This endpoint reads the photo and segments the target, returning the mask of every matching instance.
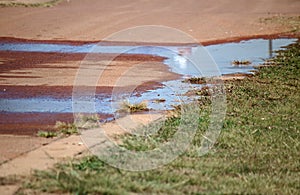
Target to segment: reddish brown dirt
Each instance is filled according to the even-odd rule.
[[[0,134],[5,134],[24,135],[28,135],[35,136],[38,131],[41,130],[45,131],[50,130],[55,130],[54,126],[57,121],[72,122],[73,122],[73,114],[50,113],[1,113],[0,118],[0,130],[1,128]]]
[[[21,7],[1,8],[0,17],[0,37],[13,37],[46,40],[78,40],[82,41],[101,40],[114,33],[124,29],[141,25],[164,25],[179,29],[191,35],[201,42],[204,41],[252,35],[256,35],[280,33],[289,29],[280,24],[265,24],[260,22],[261,18],[283,15],[284,16],[299,15],[300,5],[300,1],[296,0],[251,0],[221,0],[223,1],[191,0],[184,1],[178,0],[169,1],[157,0],[140,0],[136,1],[126,0],[113,0],[109,1],[101,0],[88,0],[84,1],[80,0],[65,0],[56,6],[49,8],[27,8]]]

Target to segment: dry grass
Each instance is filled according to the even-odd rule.
[[[232,63],[232,64],[237,66],[240,65],[250,65],[251,63],[251,61],[247,60],[234,60]]]
[[[121,103],[119,112],[123,112],[132,113],[144,111],[148,111],[149,109],[147,104],[148,103],[144,101],[139,103],[135,103],[133,104],[128,101],[125,101]]]

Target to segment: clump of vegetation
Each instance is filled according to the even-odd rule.
[[[76,122],[76,126],[80,128],[85,129],[94,128],[99,126],[99,121],[100,119],[98,115],[96,114],[80,114],[77,118]]]
[[[54,131],[38,131],[37,136],[39,137],[50,138],[57,137],[58,136],[58,132]]]
[[[55,125],[55,131],[38,131],[37,136],[40,137],[50,138],[62,136],[69,136],[75,134],[79,134],[79,132],[78,127],[73,123],[69,123],[57,121]]]
[[[183,81],[184,82],[194,84],[202,84],[206,83],[206,81],[204,77],[191,77],[193,78],[188,78]]]
[[[147,103],[148,102],[143,101],[139,103],[135,103],[133,104],[128,101],[125,101],[121,103],[119,112],[123,112],[132,113],[144,111],[149,111],[149,109]]]
[[[203,87],[195,93],[197,94],[195,95],[204,96],[211,96],[211,92],[209,87],[208,86],[204,86],[206,87]]]
[[[27,3],[19,2],[15,2],[12,0],[8,0],[5,2],[0,2],[0,7],[21,7],[19,6],[24,7],[50,7],[54,6],[60,2],[62,0],[50,0],[46,2],[36,3]]]
[[[251,61],[247,60],[234,60],[232,63],[232,64],[237,66],[240,65],[250,65],[251,63]]]
[[[55,127],[61,134],[66,135],[68,135],[79,134],[78,127],[77,128],[76,124],[72,123],[67,123],[58,121],[58,123],[57,121]]]
[[[62,136],[67,136],[75,134],[80,134],[79,131],[79,129],[87,129],[91,128],[98,127],[98,124],[99,118],[97,114],[93,114],[91,115],[81,115],[78,117],[78,121],[75,123],[69,123],[58,121],[56,123],[54,129],[55,127],[55,131],[38,131],[37,136],[40,137],[50,138]]]

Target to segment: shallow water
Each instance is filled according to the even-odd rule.
[[[197,45],[183,46],[129,46],[108,46],[92,44],[87,44],[79,46],[75,46],[62,44],[14,43],[0,43],[0,51],[45,52],[76,53],[87,53],[91,52],[100,53],[116,53],[139,54],[146,54],[162,56],[168,58],[163,62],[168,65],[171,71],[181,74],[184,77],[199,76],[199,71],[185,56],[182,51],[188,55],[193,54],[197,48]],[[247,41],[242,41],[238,43],[228,43],[206,46],[205,48],[216,62],[221,74],[240,73],[251,73],[255,66],[264,62],[264,59],[267,59],[275,55],[275,51],[296,41],[297,39],[285,39],[264,40],[266,39],[255,39]],[[164,87],[148,91],[138,96],[135,94],[127,94],[130,102],[140,102],[146,100],[150,109],[161,110],[171,109],[173,105],[177,105],[184,101],[188,101],[189,97],[181,96],[195,87],[202,87],[199,85],[191,85],[178,80],[163,82]],[[63,99],[59,99],[43,97],[35,97],[37,98],[17,99],[0,99],[0,112],[16,112],[20,113],[35,112],[60,113],[73,113],[72,97]],[[113,98],[97,94],[95,99],[82,100],[81,102],[76,102],[84,106],[76,106],[76,112],[89,113],[89,105],[94,106],[97,113],[113,114],[118,108],[114,103]],[[234,66],[230,63],[235,60],[248,60],[253,63],[248,66]],[[158,103],[154,100],[161,99],[166,101]]]
[[[78,46],[62,44],[31,43],[30,43],[0,43],[0,51],[10,51],[33,52],[47,52],[70,53],[109,53],[146,54],[166,57],[165,63],[169,66],[171,70],[177,73],[185,75],[197,75],[199,71],[193,68],[193,65],[186,59],[184,55],[179,55],[180,51],[184,51],[192,53],[197,49],[198,45],[182,46],[111,46],[96,44],[86,44]],[[219,68],[222,74],[241,73],[250,73],[249,71],[254,70],[253,66],[263,63],[264,59],[267,59],[275,55],[273,52],[296,41],[298,39],[284,38],[279,39],[254,39],[246,41],[242,41],[237,43],[225,43],[207,46],[204,47],[215,61]],[[248,60],[252,62],[252,64],[248,66],[232,66],[231,62],[235,60]]]

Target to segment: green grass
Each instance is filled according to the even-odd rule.
[[[79,128],[76,124],[72,123],[68,123],[57,121],[55,125],[55,131],[44,131],[42,130],[38,131],[37,136],[40,137],[48,138],[52,138],[60,136],[69,136],[75,134],[79,135]]]
[[[0,4],[0,7],[51,7],[56,5],[62,0],[48,0],[50,1],[39,3],[28,3],[16,2],[10,1],[3,3],[5,2],[1,2]]]
[[[50,138],[62,136],[67,136],[75,134],[80,134],[80,130],[91,129],[99,126],[98,122],[99,120],[99,118],[97,114],[82,114],[78,115],[76,123],[69,123],[58,121],[56,123],[54,129],[55,127],[55,131],[41,131],[43,130],[38,131],[37,136],[40,137]]]
[[[71,123],[67,123],[58,121],[58,123],[57,121],[55,127],[61,134],[66,135],[80,134],[79,133],[79,131],[77,126],[75,125],[77,124]]]
[[[39,137],[50,138],[57,137],[58,136],[58,132],[54,131],[38,131],[37,136]]]
[[[273,61],[277,66],[259,68],[259,75],[240,81],[230,81],[225,83],[227,91],[227,112],[223,127],[222,132],[212,152],[204,156],[198,157],[193,150],[200,142],[202,133],[206,129],[209,122],[209,103],[201,104],[201,115],[198,120],[199,128],[194,140],[191,149],[169,164],[163,167],[154,170],[142,172],[133,172],[121,170],[111,167],[95,157],[88,157],[63,164],[59,164],[51,170],[45,171],[38,171],[25,182],[22,190],[29,189],[33,191],[42,192],[82,194],[293,194],[300,194],[300,127],[299,123],[300,93],[300,44],[298,43],[282,53]],[[157,143],[166,141],[173,136],[180,121],[178,117],[170,117],[159,131],[150,136],[123,136],[123,146],[129,149],[142,151],[155,148]]]

